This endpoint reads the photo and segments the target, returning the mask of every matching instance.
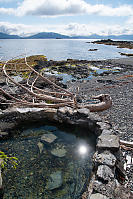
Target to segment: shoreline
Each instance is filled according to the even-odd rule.
[[[112,125],[115,130],[117,135],[122,139],[126,141],[132,141],[133,143],[133,125],[132,121],[133,115],[133,80],[133,58],[122,58],[120,59],[113,59],[94,61],[88,61],[84,60],[83,62],[91,63],[95,65],[100,64],[104,66],[104,67],[110,64],[110,67],[120,67],[124,70],[118,73],[110,73],[102,75],[103,76],[99,75],[97,77],[87,80],[71,82],[68,82],[67,85],[69,90],[76,93],[76,88],[79,87],[79,91],[78,95],[80,99],[82,96],[84,101],[86,101],[92,97],[90,96],[97,95],[106,93],[110,94],[113,100],[113,106],[108,110],[98,113],[103,119],[105,121],[109,121]],[[132,192],[133,192],[133,180],[132,182],[133,176],[133,165],[131,165],[131,166],[127,168],[126,172],[129,179],[128,187],[129,187]],[[129,150],[126,150],[122,149],[122,155],[126,162],[127,155],[128,156],[133,157],[133,152]]]

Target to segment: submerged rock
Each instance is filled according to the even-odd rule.
[[[46,188],[49,190],[53,190],[58,188],[61,187],[63,182],[62,177],[62,172],[60,171],[55,171],[57,172],[53,172],[50,176],[47,183]]]
[[[59,147],[56,148],[51,151],[52,156],[53,155],[59,157],[64,157],[65,156],[67,151],[66,151],[64,147],[59,148]]]
[[[39,142],[38,142],[37,146],[38,146],[40,153],[42,153],[43,149],[43,143]]]
[[[53,134],[44,134],[41,138],[41,140],[46,142],[51,143],[55,141],[57,137]]]

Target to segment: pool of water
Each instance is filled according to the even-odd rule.
[[[118,67],[110,68],[108,66],[105,68],[92,67],[89,69],[91,69],[88,74],[88,77],[83,78],[80,76],[77,77],[70,74],[64,73],[60,73],[56,71],[52,70],[53,71],[48,71],[44,70],[47,71],[43,74],[50,75],[55,75],[55,76],[60,78],[62,79],[61,82],[65,84],[68,82],[66,81],[73,81],[80,80],[80,81],[93,79],[94,78],[97,76],[101,75],[105,73],[119,73],[121,70],[122,69]]]
[[[35,124],[34,126],[22,130],[20,135],[16,136],[9,140],[2,141],[0,144],[1,151],[2,151],[9,155],[17,157],[19,159],[19,163],[16,170],[12,168],[7,168],[4,178],[5,190],[4,199],[16,199],[14,198],[23,199],[80,199],[82,194],[89,182],[90,175],[92,167],[92,157],[95,151],[95,138],[94,134],[89,133],[86,129],[82,129],[77,127],[66,127],[62,126],[58,127],[45,125],[39,127]]]

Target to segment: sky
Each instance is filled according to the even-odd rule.
[[[54,32],[62,34],[71,36],[78,35],[87,36],[92,34],[107,35],[133,34],[133,0],[17,0],[0,0],[0,32],[11,34],[16,34],[21,36],[25,36],[42,32]]]

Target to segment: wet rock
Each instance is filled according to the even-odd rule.
[[[119,149],[119,137],[115,135],[101,134],[102,135],[98,137],[97,148],[100,149],[115,150],[115,151]]]
[[[57,157],[64,157],[65,156],[67,151],[66,151],[64,147],[62,146],[61,148],[59,147],[56,148],[51,150],[51,154]]]
[[[100,165],[99,167],[98,165],[97,176],[97,177],[105,181],[109,181],[114,178],[114,175],[112,171],[108,166],[104,165]]]
[[[109,198],[99,193],[95,193],[97,194],[92,194],[90,197],[90,199],[109,199]]]
[[[39,142],[38,142],[37,146],[38,146],[40,153],[42,153],[43,149],[43,145],[44,147],[43,143]]]
[[[44,141],[50,143],[54,142],[57,138],[54,134],[45,134],[41,137],[41,141]]]
[[[55,171],[57,172],[53,172],[50,176],[47,183],[46,188],[49,190],[53,190],[58,188],[62,186],[62,181],[63,183],[62,176],[62,172],[60,171]]]
[[[99,49],[88,49],[88,51],[97,51]]]
[[[115,166],[116,161],[116,157],[111,153],[108,151],[103,152],[105,153],[98,153],[97,151],[94,157],[94,160],[96,164],[102,164],[107,165],[111,167]]]

